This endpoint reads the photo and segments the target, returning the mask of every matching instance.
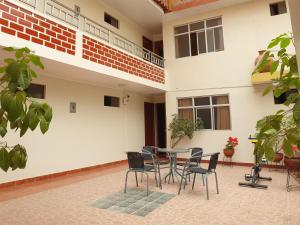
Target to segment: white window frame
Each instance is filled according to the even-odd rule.
[[[174,42],[176,39],[176,37],[188,34],[189,46],[188,44],[189,50],[189,55],[187,56],[180,57],[176,57],[176,47],[175,50],[175,58],[177,59],[187,57],[191,57],[191,40],[190,36],[192,33],[196,33],[197,43],[197,55],[193,55],[193,56],[197,56],[210,53],[223,51],[225,50],[224,41],[224,34],[223,21],[223,17],[221,16],[217,16],[215,17],[210,18],[203,20],[195,21],[193,22],[180,25],[174,27]],[[223,36],[223,50],[216,50],[215,41],[215,34],[214,29],[216,28],[222,28]],[[204,32],[205,36],[206,53],[199,53],[198,33],[203,32]],[[208,30],[213,30],[213,39],[214,51],[208,52],[207,33]],[[207,28],[206,22],[213,19],[217,19],[220,18],[222,23],[220,25],[208,27]],[[196,30],[191,31],[190,28],[191,25],[197,23],[199,23],[202,22],[204,23],[204,28]],[[183,26],[187,26],[189,31],[178,34],[175,34],[175,29]]]
[[[229,94],[218,94],[214,95],[209,95],[199,96],[187,97],[183,97],[177,98],[177,112],[179,116],[179,109],[193,109],[193,119],[195,123],[197,116],[197,109],[210,109],[211,115],[211,129],[203,129],[201,130],[216,131],[228,131],[232,130],[231,110],[230,103],[230,98]],[[221,107],[225,107],[223,106],[227,106],[229,107],[229,111],[230,127],[229,129],[220,130],[216,130],[215,127],[214,108]],[[228,104],[217,104],[217,105],[212,102],[213,97],[217,97],[218,96],[227,96],[228,98]],[[208,96],[210,103],[209,105],[205,105],[197,106],[195,104],[195,98],[207,98]],[[190,98],[192,99],[192,106],[187,106],[181,107],[180,108],[178,104],[180,99],[187,99]]]

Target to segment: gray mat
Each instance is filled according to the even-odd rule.
[[[145,216],[171,199],[176,195],[167,193],[159,192],[155,192],[149,191],[148,197],[145,190],[141,189],[128,189],[126,194],[122,191],[113,194],[104,198],[98,200],[91,205],[92,206],[97,208],[106,209],[112,211],[141,216]]]

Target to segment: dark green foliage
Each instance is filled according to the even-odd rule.
[[[182,138],[187,137],[190,139],[194,138],[193,137],[194,131],[197,130],[203,129],[203,122],[201,119],[197,119],[195,123],[194,122],[192,119],[189,119],[179,118],[177,114],[173,115],[173,119],[169,125],[169,129],[171,132],[171,148],[175,147]]]
[[[4,50],[15,53],[15,58],[8,58],[4,59],[4,66],[0,67],[0,73],[2,74],[0,80],[1,89],[0,96],[0,136],[3,138],[6,134],[8,129],[12,129],[19,132],[21,138],[25,134],[28,129],[35,130],[38,125],[40,125],[40,129],[43,134],[47,132],[50,123],[52,119],[52,108],[46,103],[42,103],[36,102],[29,98],[26,89],[30,86],[32,79],[36,77],[36,73],[31,68],[32,64],[42,69],[45,68],[44,67],[39,57],[35,55],[26,47],[18,49],[12,47],[3,48]],[[27,155],[26,150],[22,145],[8,146],[5,141],[0,141],[0,168],[6,172],[10,167],[13,171],[18,168],[21,169],[25,168],[27,160]]]
[[[282,149],[286,156],[291,157],[295,154],[295,150],[300,146],[300,97],[299,93],[300,89],[300,85],[297,60],[295,54],[288,54],[286,48],[290,46],[293,42],[293,38],[292,34],[282,34],[271,41],[263,58],[259,63],[253,72],[253,73],[260,72],[264,67],[268,61],[268,57],[271,56],[275,58],[275,55],[271,53],[272,48],[280,49],[274,52],[277,52],[276,58],[271,68],[271,74],[279,69],[280,73],[280,77],[274,80],[272,85],[266,88],[263,95],[273,92],[276,97],[278,97],[285,92],[295,87],[299,92],[290,95],[284,103],[285,109],[281,110],[274,114],[265,117],[258,121],[256,126],[257,132],[256,136],[258,140],[255,150],[255,154],[261,158],[264,156],[269,160],[273,160],[276,152]]]

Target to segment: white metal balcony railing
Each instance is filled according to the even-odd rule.
[[[136,44],[116,33],[104,27],[98,23],[87,17],[83,15],[76,13],[74,10],[55,0],[16,0],[22,3],[35,9],[36,10],[60,20],[65,23],[74,27],[82,31],[90,34],[100,39],[105,42],[122,49],[138,57],[154,64],[160,67],[164,67],[164,58]]]

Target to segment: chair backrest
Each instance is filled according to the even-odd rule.
[[[198,147],[194,148],[192,148],[191,155],[190,163],[191,162],[199,163],[201,160],[203,152],[203,149]]]
[[[208,168],[208,171],[214,171],[216,169],[218,161],[218,158],[220,153],[218,152],[219,153],[215,153],[211,155]]]
[[[144,158],[140,152],[127,152],[128,164],[130,169],[144,169]]]
[[[155,155],[156,154],[155,149],[154,147],[150,146],[144,146],[142,150],[142,155],[145,160],[151,160],[153,159],[153,155]]]

